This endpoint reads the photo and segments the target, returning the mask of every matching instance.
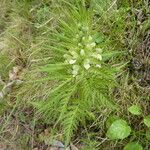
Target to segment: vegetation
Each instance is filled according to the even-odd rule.
[[[150,79],[149,75],[150,71],[149,64],[149,48],[150,38],[149,34],[150,26],[150,6],[149,1],[109,0],[104,1],[100,0],[21,0],[23,1],[15,0],[11,1],[7,0],[0,1],[0,10],[1,14],[0,23],[0,107],[1,121],[0,130],[0,145],[6,149],[21,149],[26,150],[43,149],[47,149],[58,145],[64,149],[68,149],[95,150],[103,149],[128,150],[149,150],[150,146],[149,142],[150,138],[150,106],[149,83]]]

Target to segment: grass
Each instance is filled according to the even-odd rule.
[[[0,141],[6,145],[8,149],[23,149],[44,148],[48,140],[56,139],[69,145],[70,141],[74,143],[80,149],[90,150],[99,149],[111,149],[122,150],[128,142],[139,142],[142,146],[144,150],[150,150],[149,140],[144,136],[148,129],[143,122],[144,117],[150,115],[149,108],[149,49],[149,15],[150,11],[148,1],[142,1],[130,2],[127,0],[116,1],[112,0],[103,1],[99,0],[78,0],[67,1],[63,0],[31,1],[25,0],[21,1],[15,0],[11,2],[6,0],[1,0],[0,11],[1,15],[0,22],[0,35],[2,35],[0,39],[0,75],[4,83],[9,83],[9,75],[15,65],[21,68],[18,74],[19,80],[24,81],[19,85],[14,85],[11,90],[0,103],[1,112]],[[79,31],[80,22],[83,27],[88,26],[89,30],[86,35],[91,34],[98,48],[102,48],[105,53],[101,56],[104,60],[101,65],[106,65],[108,69],[101,71],[108,77],[103,81],[93,75],[91,77],[92,72],[87,74],[83,71],[83,77],[80,75],[77,83],[73,76],[66,71],[71,66],[63,66],[64,58],[63,59],[64,52],[68,54],[68,50],[77,46],[74,37]],[[131,135],[122,140],[110,140],[106,135],[107,130],[106,123],[108,119],[112,114],[127,121],[132,129]],[[139,105],[142,109],[142,115],[135,116],[128,112],[128,108],[134,104]],[[104,95],[114,103],[108,108],[109,102],[97,101],[96,96],[93,98],[95,88],[103,94],[98,100],[106,99],[101,97]],[[119,68],[119,70],[113,74],[111,68]],[[111,109],[115,102],[118,109]],[[85,84],[86,80],[90,83],[89,87]],[[103,92],[98,86],[106,88]],[[4,85],[0,83],[0,92]],[[84,96],[82,101],[80,101],[80,95]],[[115,82],[106,81],[110,79]],[[69,99],[65,98],[69,95]],[[98,60],[91,60],[94,62]],[[100,76],[99,72],[96,73]]]

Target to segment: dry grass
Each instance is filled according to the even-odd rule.
[[[49,42],[49,31],[54,29],[57,25],[57,17],[63,15],[55,9],[56,7],[55,2],[48,0],[46,4],[42,1],[32,1],[34,2],[21,1],[23,2],[15,1],[11,3],[6,0],[2,0],[0,3],[0,14],[2,14],[0,20],[0,35],[3,35],[0,41],[0,75],[3,81],[8,82],[9,76],[9,72],[13,66],[19,66],[22,68],[19,75],[20,79],[24,81],[22,85],[17,86],[15,85],[12,90],[0,104],[1,111],[0,126],[0,141],[9,147],[6,149],[32,149],[35,147],[44,147],[44,142],[38,137],[47,128],[58,135],[62,133],[60,125],[53,131],[51,128],[53,123],[42,122],[43,120],[40,116],[36,116],[35,111],[29,102],[38,99],[46,99],[51,89],[51,87],[54,83],[50,81],[45,83],[36,81],[33,80],[40,78],[41,74],[40,75],[33,71],[38,66],[48,63],[51,57],[48,46]],[[79,128],[74,140],[77,145],[82,145],[82,139],[91,141],[97,141],[98,148],[105,150],[121,150],[127,142],[135,140],[140,141],[144,148],[144,150],[150,150],[150,145],[144,134],[147,129],[143,124],[142,117],[135,117],[127,112],[127,108],[133,104],[140,104],[143,111],[143,116],[150,115],[150,52],[150,41],[149,8],[148,1],[133,3],[135,4],[128,5],[122,1],[113,7],[125,5],[124,8],[129,9],[128,14],[124,16],[117,22],[113,22],[113,18],[109,20],[109,27],[104,24],[106,24],[105,20],[108,16],[104,16],[102,24],[97,13],[94,18],[100,23],[99,30],[104,32],[110,36],[109,44],[116,42],[116,47],[120,48],[124,47],[128,54],[127,56],[118,58],[117,62],[130,62],[120,74],[118,77],[119,84],[119,88],[109,93],[114,97],[120,108],[120,112],[116,112],[106,109],[105,108],[102,114],[97,113],[97,118],[95,122],[87,122],[88,128]],[[104,125],[109,115],[115,114],[122,118],[126,119],[135,131],[135,135],[128,138],[122,141],[110,141],[105,136],[106,129]],[[6,48],[2,46],[1,41],[5,41]],[[127,24],[121,24],[126,20]],[[117,18],[121,14],[116,14]],[[123,29],[127,29],[125,33]],[[52,3],[50,6],[47,4]],[[61,135],[59,139],[62,139]],[[52,11],[55,13],[50,13]]]

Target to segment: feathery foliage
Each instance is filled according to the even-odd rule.
[[[56,142],[67,145],[71,139],[70,147],[75,144],[78,148],[87,150],[106,149],[141,149],[150,150],[149,138],[150,134],[149,129],[150,125],[149,102],[149,53],[149,22],[150,6],[148,0],[141,1],[117,0],[31,0],[1,0],[0,11],[1,15],[0,20],[0,77],[2,78],[0,82],[0,93],[4,91],[11,81],[20,80],[22,84],[15,84],[9,88],[7,93],[0,103],[1,124],[0,128],[1,138],[4,144],[8,145],[7,149],[35,149],[42,149],[48,146],[53,146]],[[31,103],[38,108],[39,116],[36,116]],[[128,64],[125,62],[130,62],[122,71],[119,69]],[[119,103],[119,111],[114,110]],[[127,56],[120,55],[126,52]],[[13,146],[15,141],[17,147]]]
[[[65,140],[66,145],[68,144],[73,134],[73,131],[77,130],[78,124],[85,124],[86,120],[92,115],[94,115],[95,110],[97,110],[104,106],[109,107],[113,109],[117,108],[109,96],[109,90],[116,86],[115,75],[119,69],[116,67],[114,67],[110,60],[116,56],[120,55],[121,52],[111,49],[107,49],[106,41],[102,39],[108,39],[103,33],[98,32],[98,29],[94,22],[94,14],[92,8],[87,8],[83,5],[78,5],[78,2],[75,6],[71,5],[69,10],[65,11],[65,17],[59,18],[59,24],[56,30],[51,33],[49,39],[51,41],[51,45],[49,45],[50,50],[51,48],[52,58],[51,63],[47,65],[40,68],[38,71],[45,72],[49,78],[54,80],[56,84],[54,88],[50,93],[47,101],[37,102],[32,103],[38,108],[38,112],[42,114],[47,121],[56,121],[62,125],[64,130]]]

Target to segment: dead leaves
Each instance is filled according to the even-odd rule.
[[[19,72],[21,69],[21,67],[20,66],[17,66],[13,67],[13,68],[9,73],[9,79],[7,83],[2,80],[0,75],[0,84],[4,86],[3,87],[1,91],[0,92],[0,99],[3,99],[7,94],[11,92],[13,85],[17,84],[17,85],[22,83],[22,82],[19,78]]]

